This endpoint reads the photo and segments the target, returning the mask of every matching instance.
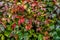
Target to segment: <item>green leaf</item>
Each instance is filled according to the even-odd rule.
[[[60,31],[57,31],[57,34],[60,38]]]
[[[0,15],[2,15],[2,12],[0,12]]]
[[[4,34],[3,36],[2,34],[1,40],[5,40]]]
[[[28,37],[28,33],[24,33],[24,40],[28,40],[29,38]]]
[[[22,40],[23,38],[23,34],[20,30],[18,33],[19,37],[19,40]]]
[[[43,36],[44,35],[40,34],[39,33],[38,40],[43,40]]]
[[[55,27],[55,25],[54,24],[50,24],[50,28],[52,31]]]
[[[11,26],[12,25],[7,25],[7,28],[5,29],[12,31]]]
[[[11,32],[7,30],[4,32],[5,37],[6,35],[8,38]]]
[[[0,38],[2,35],[3,34],[0,34]]]

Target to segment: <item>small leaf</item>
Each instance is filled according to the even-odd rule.
[[[10,31],[5,31],[4,35],[8,37],[9,37],[10,33]]]
[[[1,40],[5,40],[4,34],[3,36],[2,34]]]
[[[39,33],[38,40],[43,40],[43,36],[44,35],[40,34]]]
[[[28,40],[28,33],[24,33],[24,40]]]

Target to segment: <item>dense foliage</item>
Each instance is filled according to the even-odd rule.
[[[60,40],[60,0],[0,0],[0,40]]]

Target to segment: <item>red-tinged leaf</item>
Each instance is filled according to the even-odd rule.
[[[38,14],[38,16],[42,14],[40,12],[36,13]]]
[[[49,24],[50,23],[50,19],[46,19],[45,22],[45,24]]]
[[[19,12],[20,6],[20,5],[17,5],[17,9]]]
[[[38,14],[34,14],[34,17],[38,16],[36,15]]]
[[[13,30],[16,26],[16,23],[13,23],[15,24],[11,24],[13,25],[11,26]]]
[[[21,20],[21,23],[23,23],[25,19],[23,17]]]
[[[20,19],[22,17],[20,16],[16,16],[16,18]]]
[[[44,35],[43,40],[49,40],[50,37],[49,36],[45,36]]]
[[[18,25],[19,25],[23,23],[24,23],[25,19],[23,18],[22,18],[18,20]]]
[[[57,0],[53,0],[53,3],[56,4]]]
[[[33,7],[38,5],[38,2],[34,1],[31,6]]]
[[[46,32],[44,32],[45,35],[49,35],[48,34],[47,30]]]
[[[32,19],[30,19],[29,22],[29,24],[32,24]]]
[[[46,8],[40,8],[45,11],[46,11]]]
[[[17,5],[15,4],[14,3],[11,9],[11,12],[14,13],[15,13],[19,10],[17,10]]]
[[[14,4],[15,3],[19,0],[14,0]]]
[[[23,8],[25,7],[23,6],[18,5],[17,8],[17,10],[22,12],[26,9]]]
[[[20,25],[21,24],[21,20],[19,19],[18,21],[18,25]]]
[[[20,11],[24,12],[22,11],[24,11],[24,7],[22,5],[20,8]]]
[[[25,1],[30,2],[30,0],[22,0],[23,3]]]
[[[18,40],[18,35],[14,35],[15,40]]]
[[[57,0],[54,0],[52,1],[56,3]]]
[[[41,32],[42,31],[42,27],[38,27],[36,30],[37,32]]]
[[[25,0],[28,2],[30,2],[30,0]]]
[[[3,6],[3,2],[0,2],[0,6]]]
[[[22,0],[23,3],[25,0]]]
[[[16,18],[17,14],[13,14],[15,15],[12,15],[12,20],[14,20]]]
[[[26,30],[29,30],[33,27],[31,25],[27,25],[25,26]]]
[[[16,8],[12,8],[11,12],[14,13],[18,12],[17,11],[17,9]]]

